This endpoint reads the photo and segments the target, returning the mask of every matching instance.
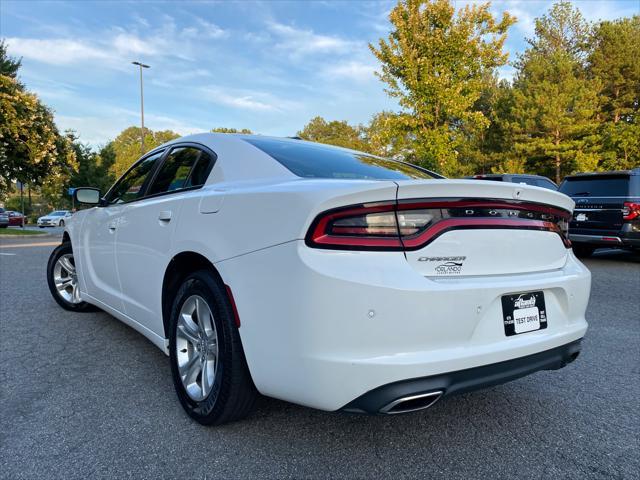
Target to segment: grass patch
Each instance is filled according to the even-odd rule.
[[[0,236],[25,236],[42,235],[47,232],[43,232],[31,230],[27,230],[8,228],[0,228]]]

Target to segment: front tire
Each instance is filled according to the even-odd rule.
[[[90,311],[96,308],[80,299],[77,276],[71,243],[64,242],[53,250],[48,262],[47,269],[47,278],[49,289],[54,299],[62,308],[72,311]]]
[[[170,341],[169,345],[172,375],[177,395],[185,411],[198,422],[204,425],[217,425],[241,419],[250,413],[258,395],[251,378],[243,351],[232,305],[222,282],[207,270],[200,270],[188,276],[175,294],[171,317]]]

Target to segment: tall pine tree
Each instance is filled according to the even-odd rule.
[[[529,169],[554,177],[559,183],[563,176],[575,171],[594,170],[598,163],[598,121],[599,81],[588,77],[585,67],[589,32],[589,27],[580,14],[569,2],[561,2],[554,5],[547,14],[536,20],[535,37],[529,41],[530,46],[520,58],[518,64],[519,71],[514,81],[513,111],[516,153],[525,158]]]

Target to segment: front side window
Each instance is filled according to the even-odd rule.
[[[367,180],[371,179],[380,180],[428,179],[437,178],[410,164],[326,145],[305,142],[294,140],[285,140],[265,138],[251,138],[244,140],[273,158],[297,176],[307,178],[354,179]]]
[[[203,151],[193,147],[179,147],[173,149],[166,158],[156,176],[147,194],[151,195],[174,191],[204,185],[212,159],[210,155]]]
[[[108,204],[125,203],[137,199],[140,195],[145,182],[156,161],[162,157],[164,152],[160,151],[146,158],[139,162],[130,170],[122,176],[110,191],[107,197]]]

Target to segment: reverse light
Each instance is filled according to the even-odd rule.
[[[417,250],[448,231],[458,229],[524,229],[552,231],[558,234],[567,248],[571,245],[568,239],[569,212],[545,205],[505,200],[418,199],[402,201],[398,203],[392,201],[357,205],[331,210],[320,214],[313,223],[306,238],[307,246],[318,248],[361,250]]]
[[[640,203],[632,202],[625,202],[622,210],[623,218],[626,221],[632,220],[636,218],[640,217]]]

